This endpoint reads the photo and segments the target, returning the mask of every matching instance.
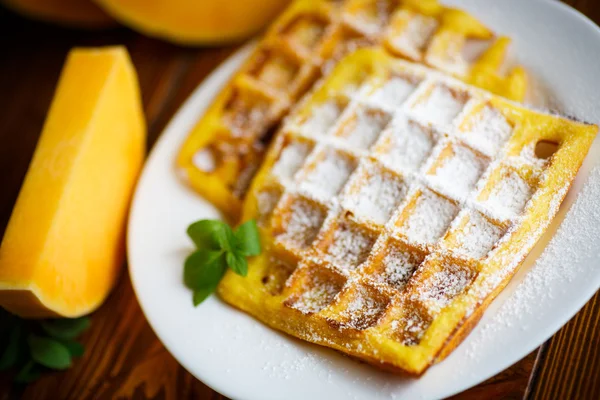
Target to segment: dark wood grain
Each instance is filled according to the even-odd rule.
[[[596,294],[588,304],[568,323],[546,343],[540,355],[540,363],[533,376],[531,384],[527,392],[529,398],[536,399],[546,399],[550,398],[565,399],[600,399],[600,294]]]
[[[125,44],[130,52],[138,73],[149,130],[148,143],[150,147],[174,113],[199,83],[236,48],[194,49],[182,48],[144,37],[123,28],[100,32],[80,32],[29,21],[16,16],[0,7],[0,44],[3,53],[0,57],[0,186],[0,234],[4,230],[38,138],[62,64],[69,49],[74,46]],[[67,372],[49,374],[27,387],[11,387],[7,375],[0,375],[0,400],[17,398],[34,399],[108,399],[121,398],[144,399],[225,399],[197,380],[176,362],[160,342],[146,321],[135,298],[126,270],[108,300],[92,317],[93,325],[83,338],[88,352]],[[600,295],[597,294],[580,313],[539,349],[511,367],[481,384],[452,398],[454,399],[502,399],[533,398],[537,399],[600,398]],[[600,7],[595,0],[566,1],[595,20],[600,22]]]

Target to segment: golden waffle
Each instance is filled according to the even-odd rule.
[[[425,67],[389,57],[380,49],[361,49],[342,60],[320,86],[285,121],[252,184],[244,206],[243,220],[258,219],[265,252],[251,261],[246,279],[228,271],[219,287],[220,297],[273,327],[310,342],[327,346],[387,369],[418,375],[450,353],[475,325],[492,299],[501,291],[554,217],[596,134],[597,127],[529,109]],[[548,158],[543,147],[557,150]]]
[[[516,68],[505,76],[498,73],[509,41],[507,38],[495,38],[488,29],[471,16],[459,10],[443,7],[433,0],[348,0],[344,1],[308,0],[296,0],[274,24],[249,59],[215,100],[206,113],[191,132],[178,157],[178,167],[189,184],[207,199],[223,210],[230,219],[237,221],[243,197],[250,181],[260,164],[272,133],[293,105],[336,60],[356,48],[377,43],[381,44],[394,55],[425,63],[459,77],[464,80],[512,99],[521,100],[525,90],[525,77],[522,68]],[[485,51],[465,54],[472,41],[484,45]]]

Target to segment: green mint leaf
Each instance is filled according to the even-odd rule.
[[[255,222],[251,220],[239,226],[234,232],[229,225],[221,221],[213,220],[199,220],[188,227],[187,233],[197,246],[197,250],[186,259],[184,266],[184,282],[186,286],[193,290],[193,302],[195,306],[203,302],[209,295],[215,291],[228,266],[236,273],[242,276],[246,276],[248,272],[248,263],[245,257],[258,255],[261,251],[259,232]]]
[[[61,341],[61,342],[67,349],[72,357],[82,357],[85,351],[84,346],[80,343],[75,341],[65,340]]]
[[[222,230],[215,232],[215,237],[219,245],[219,248],[226,251],[234,251],[236,247],[236,239],[234,233],[229,225],[224,224]]]
[[[234,233],[237,243],[237,248],[243,255],[248,256],[256,256],[260,254],[261,250],[259,231],[255,220],[249,220],[238,227]]]
[[[70,340],[77,337],[90,327],[90,320],[86,316],[81,318],[71,319],[61,319],[41,321],[41,326],[43,330],[53,338],[65,340]]]
[[[196,290],[194,291],[193,296],[193,302],[194,306],[198,306],[200,304],[214,292],[216,288],[216,284],[215,287],[211,288],[207,288]]]
[[[228,227],[224,222],[216,220],[200,220],[193,223],[188,227],[187,232],[188,236],[192,239],[198,249],[211,250],[218,250],[222,248],[217,238],[225,228],[223,227]]]
[[[61,370],[69,368],[72,364],[71,356],[68,349],[63,344],[56,340],[31,334],[28,338],[28,342],[31,356],[36,362],[46,367],[53,369]]]
[[[21,368],[17,374],[14,379],[16,383],[26,384],[31,382],[39,378],[40,374],[40,370],[36,366],[35,362],[30,360]]]
[[[184,283],[190,288],[196,291],[204,289],[216,288],[226,269],[225,254],[221,251],[197,250],[186,259],[184,267]]]
[[[245,277],[248,272],[248,264],[246,259],[244,255],[238,253],[232,252],[226,252],[226,260],[229,267],[237,274]]]
[[[8,337],[8,341],[6,347],[0,356],[0,371],[4,371],[12,367],[17,363],[19,352],[19,341],[22,329],[20,324],[13,325]]]

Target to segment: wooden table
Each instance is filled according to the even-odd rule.
[[[4,231],[39,135],[66,54],[72,46],[93,46],[124,43],[130,52],[139,75],[149,130],[149,146],[153,143],[173,114],[196,86],[222,61],[238,47],[187,49],[150,39],[123,28],[100,32],[73,31],[23,19],[0,7],[0,224],[0,232]],[[124,398],[149,399],[224,399],[220,395],[202,384],[177,363],[160,342],[146,321],[135,298],[129,278],[125,272],[107,302],[92,316],[93,326],[82,338],[88,352],[67,372],[49,374],[25,388],[12,388],[5,378],[0,377],[0,400],[22,397],[29,399],[101,399]],[[500,399],[511,398],[562,399],[581,398],[600,399],[600,294],[596,296],[564,327],[553,337],[518,363],[483,383],[457,396],[461,399]],[[600,9],[595,0],[566,1],[600,23]]]

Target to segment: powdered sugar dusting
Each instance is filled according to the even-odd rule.
[[[259,222],[264,223],[268,218],[275,207],[281,196],[281,189],[277,188],[267,188],[266,190],[262,190],[256,195],[257,199],[257,203],[259,218]]]
[[[393,77],[387,81],[369,97],[371,101],[387,108],[395,108],[401,106],[402,104],[415,89],[415,85],[407,80],[400,77]]]
[[[357,217],[366,219],[382,225],[386,223],[406,194],[406,188],[402,181],[394,175],[375,167],[367,168],[366,175],[358,178],[355,184],[359,186],[355,193],[349,193],[344,197],[343,204],[345,207],[354,212]]]
[[[213,153],[210,149],[205,148],[195,153],[192,159],[192,163],[200,170],[204,172],[213,172],[216,167],[216,162],[215,157]]]
[[[398,289],[402,289],[405,285],[419,264],[415,259],[415,257],[406,251],[395,248],[390,248],[387,253],[382,262],[386,280]]]
[[[391,128],[386,131],[376,146],[376,150],[379,154],[380,160],[394,170],[400,169],[417,170],[431,152],[434,142],[432,137],[428,131],[418,124],[405,118],[397,118],[393,123]]]
[[[419,14],[413,14],[407,11],[402,10],[397,14],[397,18],[405,20],[405,28],[399,32],[392,29],[388,35],[388,42],[395,48],[414,60],[420,60],[422,52],[431,37],[437,28],[438,24],[436,19]]]
[[[364,109],[365,108],[359,108],[351,118],[351,120],[346,123],[339,134],[348,144],[354,148],[368,149],[373,142],[377,139],[380,133],[388,122],[389,122],[390,118],[387,114]]]
[[[387,302],[382,298],[374,293],[374,289],[368,289],[362,285],[358,285],[351,295],[352,296],[347,305],[340,313],[344,324],[355,329],[363,330],[373,325],[385,309]]]
[[[331,303],[341,288],[341,287],[331,280],[324,278],[315,277],[308,288],[300,294],[291,306],[296,309],[304,313],[314,313],[319,311]]]
[[[470,64],[465,57],[465,42],[463,34],[447,31],[445,31],[433,38],[426,54],[425,59],[428,64],[444,72],[457,76],[465,76],[468,72]]]
[[[436,125],[444,127],[452,123],[455,117],[462,111],[465,101],[456,97],[450,89],[442,85],[436,84],[426,98],[420,99],[413,107],[412,112],[419,120]]]
[[[473,258],[480,259],[486,256],[491,249],[504,233],[504,229],[496,225],[491,222],[479,212],[472,212],[467,216],[468,221],[465,225],[456,235],[457,246],[454,250],[459,253]]]
[[[387,1],[374,1],[372,2],[364,3],[360,9],[353,9],[354,12],[346,14],[346,21],[357,29],[363,32],[368,36],[374,36],[382,29],[388,16],[389,11],[387,8]]]
[[[281,153],[278,160],[273,167],[272,172],[274,176],[281,180],[291,180],[293,176],[300,168],[303,164],[306,157],[311,149],[310,144],[305,142],[292,142],[285,147]]]
[[[392,322],[391,327],[395,331],[401,343],[407,346],[418,345],[421,339],[431,322],[430,318],[420,313],[416,308],[409,307],[405,309],[404,314],[400,320],[396,320]]]
[[[288,194],[279,203],[273,229],[288,250],[285,254],[295,254],[300,260],[300,267],[294,271],[285,292],[285,304],[309,313],[321,310],[333,301],[335,306],[327,309],[330,330],[319,330],[323,325],[307,323],[298,336],[370,357],[380,348],[364,346],[372,331],[354,341],[339,342],[335,331],[347,328],[364,329],[378,323],[379,311],[391,297],[394,304],[376,334],[392,325],[400,333],[402,344],[417,344],[433,320],[461,294],[465,294],[465,312],[472,312],[481,300],[514,272],[520,261],[546,227],[545,216],[524,226],[517,217],[533,194],[532,207],[545,193],[527,193],[527,182],[521,178],[531,171],[533,183],[542,171],[512,147],[506,152],[501,149],[512,133],[512,126],[491,104],[488,94],[419,67],[398,62],[409,76],[422,77],[413,94],[403,83],[390,81],[369,97],[379,78],[360,78],[362,88],[346,98],[335,88],[338,111],[336,117],[331,117],[326,130],[308,134],[300,119],[292,120],[279,137],[292,140],[286,146],[295,146],[294,140],[315,142],[316,149],[310,156],[291,147],[264,182],[268,185],[280,184]],[[511,254],[504,247],[493,250],[508,228],[510,233],[527,231],[521,249]],[[568,184],[552,193],[549,216],[555,211]],[[517,112],[509,117],[520,126],[530,118]],[[290,197],[306,198],[308,207],[286,201]],[[306,275],[299,275],[306,261],[309,265]],[[547,164],[549,176],[554,177],[553,164]],[[312,207],[323,212],[316,218]],[[280,176],[280,182],[273,182],[273,175]],[[476,286],[471,284],[481,270]],[[489,275],[487,266],[495,268]],[[514,170],[514,176],[503,173]]]
[[[489,196],[483,203],[488,207],[509,215],[517,215],[522,212],[526,204],[532,196],[534,191],[532,187],[516,172],[508,169],[499,182],[496,183]]]
[[[264,121],[269,119],[269,115],[272,104],[265,99],[254,99],[255,101],[245,97],[240,93],[234,95],[228,110],[223,115],[224,122],[230,128],[231,136],[237,138],[246,137],[253,133],[255,134],[261,130],[264,125]]]
[[[344,270],[349,270],[354,268],[366,260],[375,241],[374,237],[351,223],[342,223],[333,233],[332,242],[327,249],[327,256],[331,259],[333,263],[337,265]]]
[[[479,326],[474,332],[466,350],[467,356],[471,358],[479,357],[482,348],[490,345],[489,337],[501,337],[502,333],[514,326],[518,326],[525,332],[531,332],[537,328],[536,322],[555,314],[553,308],[546,308],[546,312],[540,314],[535,304],[556,303],[555,299],[566,295],[573,287],[573,282],[580,279],[588,280],[598,276],[594,269],[588,269],[588,265],[595,265],[600,257],[600,247],[596,244],[600,234],[600,208],[597,203],[600,198],[600,167],[596,166],[590,173],[587,181],[564,220],[522,281],[489,321]]]
[[[313,108],[310,116],[303,124],[303,130],[312,135],[324,135],[333,125],[342,112],[341,108],[335,100],[328,100],[322,104]]]
[[[326,215],[324,210],[308,200],[303,198],[299,198],[292,202],[289,208],[291,212],[282,233],[276,236],[276,239],[298,248],[305,248],[309,246],[317,235]]]
[[[423,301],[431,312],[436,313],[440,311],[450,303],[452,299],[462,292],[471,282],[475,274],[469,270],[453,264],[445,264],[440,271],[436,271],[424,282],[422,286],[418,288],[416,295],[414,295],[415,300]]]
[[[544,168],[549,161],[546,159],[540,158],[536,156],[535,151],[536,143],[534,142],[527,145],[522,148],[520,154],[516,157],[511,157],[511,161],[518,165],[519,164],[531,165],[535,166],[539,168]]]
[[[478,156],[472,151],[461,145],[452,145],[451,153],[441,160],[433,172],[433,178],[436,182],[454,193],[460,195],[464,195],[470,191],[483,172],[487,165],[487,161]]]
[[[433,243],[439,239],[444,233],[459,210],[454,203],[428,190],[424,190],[418,198],[414,208],[401,229],[402,232],[412,241],[419,243]]]
[[[322,158],[317,161],[312,170],[307,171],[306,175],[300,184],[300,188],[320,198],[330,198],[338,193],[354,169],[355,167],[354,162],[346,156],[332,150],[328,150],[321,154]]]
[[[469,125],[467,130],[461,133],[465,141],[476,149],[488,155],[494,155],[507,140],[510,136],[512,132],[512,127],[506,119],[498,110],[486,105],[481,112],[475,115]]]

